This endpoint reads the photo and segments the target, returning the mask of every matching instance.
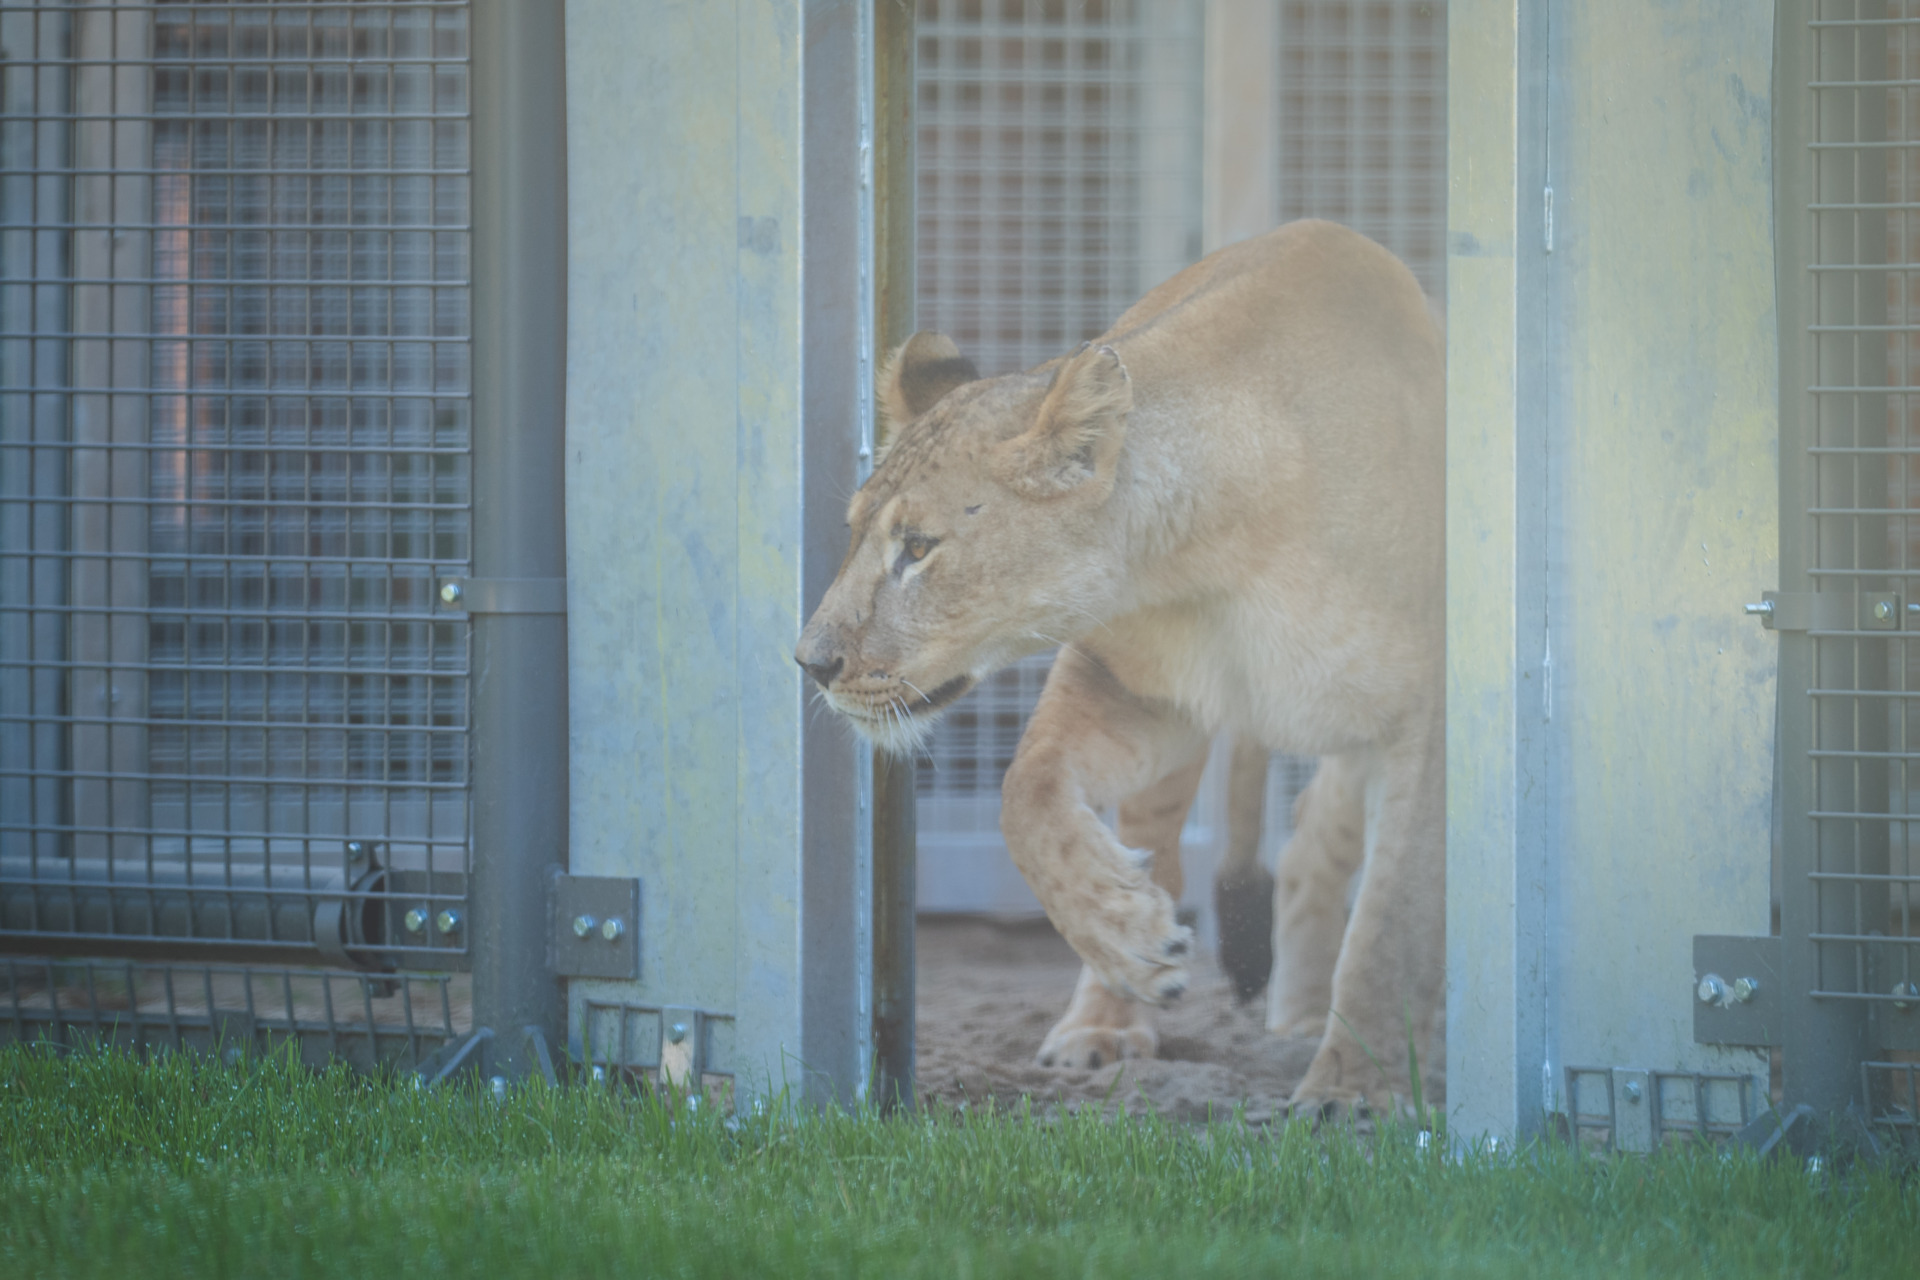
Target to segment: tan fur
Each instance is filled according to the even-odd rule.
[[[954,371],[949,346],[916,338],[890,366],[881,399],[915,413],[849,509],[853,545],[795,654],[837,710],[894,750],[919,743],[937,712],[995,669],[1029,652],[1064,645],[1003,787],[1003,832],[1023,875],[1091,973],[1047,1042],[1055,1056],[1151,1051],[1146,1009],[1185,990],[1190,934],[1175,922],[1159,835],[1213,733],[1226,729],[1275,750],[1326,757],[1277,883],[1270,1016],[1280,1031],[1323,1024],[1323,1040],[1294,1101],[1304,1111],[1408,1097],[1408,1042],[1423,1048],[1441,992],[1444,917],[1443,338],[1412,275],[1384,249],[1334,224],[1302,221],[1212,255],[1154,290],[1092,346],[1028,373],[960,383],[917,411],[907,390]],[[1158,788],[1157,822],[1124,820],[1137,795]],[[1360,885],[1348,920],[1342,869],[1358,863]],[[1111,804],[1124,805],[1118,835],[1096,817]]]

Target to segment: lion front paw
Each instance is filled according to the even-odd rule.
[[[1171,898],[1143,878],[1139,886],[1115,887],[1110,893],[1088,903],[1062,931],[1080,956],[1116,994],[1149,1004],[1162,1007],[1181,997],[1190,985],[1189,961],[1193,950],[1193,930],[1177,923]]]
[[[1107,1063],[1124,1059],[1151,1058],[1157,1053],[1158,1036],[1148,1007],[1111,991],[1090,968],[1084,968],[1069,1009],[1046,1036],[1035,1058],[1039,1066],[1075,1069],[1096,1069]]]
[[[1036,1062],[1043,1067],[1095,1070],[1110,1062],[1128,1059],[1153,1058],[1157,1051],[1157,1034],[1149,1027],[1104,1027],[1092,1026],[1066,1027],[1064,1021],[1049,1033],[1036,1056]]]

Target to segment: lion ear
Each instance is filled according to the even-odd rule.
[[[1057,496],[1092,485],[1087,494],[1101,498],[1110,490],[1132,403],[1131,379],[1117,352],[1109,346],[1081,350],[1060,366],[1030,428],[995,447],[993,463],[997,477],[1015,490],[1036,498]]]
[[[892,353],[882,368],[877,387],[880,412],[879,445],[884,448],[897,430],[926,412],[952,389],[979,378],[978,370],[946,335],[930,331],[920,331]]]

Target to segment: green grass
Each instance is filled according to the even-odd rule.
[[[479,1091],[424,1092],[336,1071],[320,1075],[274,1060],[222,1066],[183,1056],[142,1063],[110,1054],[65,1055],[0,1049],[0,1276],[418,1277],[459,1276],[1247,1276],[1920,1275],[1920,1181],[1864,1166],[1816,1183],[1797,1165],[1693,1150],[1605,1162],[1549,1145],[1506,1160],[1445,1161],[1393,1133],[1363,1145],[1347,1135],[1097,1119],[802,1117],[784,1107],[734,1121],[595,1089],[525,1088],[501,1104]]]

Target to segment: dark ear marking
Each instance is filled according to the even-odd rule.
[[[961,354],[951,339],[942,334],[922,330],[895,351],[882,368],[877,390],[882,419],[881,447],[890,442],[893,433],[928,410],[954,388],[979,378],[975,364]]]
[[[901,392],[916,414],[923,413],[954,388],[979,378],[978,370],[972,361],[963,355],[915,363],[902,368]]]

